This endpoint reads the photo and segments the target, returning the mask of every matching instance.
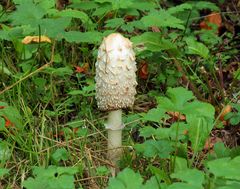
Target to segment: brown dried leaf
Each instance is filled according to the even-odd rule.
[[[22,41],[23,44],[37,43],[46,42],[51,43],[50,37],[49,39],[47,36],[41,35],[43,36],[26,36]]]

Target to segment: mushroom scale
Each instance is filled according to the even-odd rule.
[[[95,78],[96,82],[96,97],[98,108],[101,110],[115,110],[129,107],[133,106],[134,102],[134,97],[136,93],[136,89],[135,88],[137,84],[136,79],[136,69],[135,54],[132,48],[132,44],[129,39],[125,38],[121,34],[117,33],[113,33],[106,37],[103,41],[99,48],[97,60],[96,65],[96,74]]]

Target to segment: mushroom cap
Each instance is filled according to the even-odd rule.
[[[96,65],[96,74],[95,78],[96,84],[96,97],[98,108],[101,110],[113,110],[125,108],[133,106],[136,92],[135,88],[137,84],[136,79],[136,69],[135,54],[132,48],[132,44],[129,39],[125,38],[121,34],[117,33],[113,33],[103,39],[103,41],[99,48],[97,60]]]

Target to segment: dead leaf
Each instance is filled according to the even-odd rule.
[[[167,114],[171,116],[174,120],[178,120],[185,121],[186,120],[186,116],[182,114],[181,114],[178,112],[167,112]]]
[[[87,72],[89,68],[89,65],[90,64],[86,63],[82,66],[75,66],[75,71],[78,73],[87,73]]]
[[[229,111],[230,113],[232,109],[231,105],[228,105],[224,107],[220,114],[219,119],[219,120],[224,121],[224,119],[225,115],[229,113]]]
[[[204,150],[211,150],[217,142],[222,142],[222,139],[218,137],[210,137],[210,139],[209,137],[205,143]]]
[[[200,27],[201,29],[212,30],[212,27],[208,24],[213,24],[217,25],[218,31],[222,25],[222,19],[220,14],[221,13],[213,12],[207,16],[200,24]]]
[[[50,37],[49,39],[47,36],[41,35],[43,36],[26,36],[22,41],[23,44],[38,43],[42,42],[46,42],[51,43]]]
[[[146,62],[142,62],[144,63],[141,63],[139,71],[139,77],[142,79],[147,79],[148,77],[148,64]]]

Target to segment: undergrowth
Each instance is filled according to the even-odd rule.
[[[65,1],[45,0],[5,0],[0,3],[0,74],[1,78],[0,89],[0,188],[53,189],[87,188],[142,189],[180,189],[185,188],[204,189],[240,189],[240,163],[239,134],[240,112],[239,98],[240,94],[239,41],[239,5],[234,5],[234,12],[226,12],[225,6],[229,8],[228,2],[190,1],[176,4],[172,1],[119,0]],[[114,32],[119,32],[132,41],[136,52],[138,71],[138,86],[134,108],[124,111],[124,154],[119,164],[121,170],[115,178],[111,178],[110,172],[111,162],[107,161],[106,152],[107,140],[104,125],[106,113],[98,111],[95,99],[95,87],[94,80],[97,51],[103,37]],[[216,22],[209,19],[210,13],[223,19]],[[224,21],[231,21],[235,23],[232,28],[224,26]]]

